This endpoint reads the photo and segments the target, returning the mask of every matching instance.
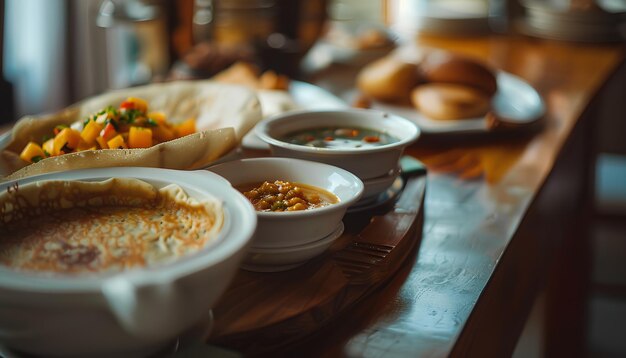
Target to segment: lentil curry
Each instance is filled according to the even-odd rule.
[[[254,183],[241,185],[237,186],[237,189],[244,194],[253,205],[255,210],[263,212],[273,212],[294,211],[307,210],[327,206],[339,202],[339,198],[333,194],[323,189],[314,186],[301,183],[294,183],[286,181],[277,180],[273,182]]]

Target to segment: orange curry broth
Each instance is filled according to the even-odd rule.
[[[286,181],[277,180],[273,182],[266,181],[262,183],[258,182],[239,185],[235,188],[243,193],[253,205],[255,210],[263,212],[272,212],[297,211],[313,209],[330,205],[339,202],[339,198],[335,195],[321,188],[306,184],[300,183],[293,183]]]

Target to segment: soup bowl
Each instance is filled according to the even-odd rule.
[[[335,195],[339,199],[336,203],[321,207],[311,209],[296,211],[269,212],[257,211],[258,223],[256,232],[250,248],[281,248],[307,244],[321,239],[333,233],[340,224],[348,207],[357,202],[363,191],[363,184],[361,180],[346,170],[325,164],[289,158],[276,158],[270,157],[238,160],[213,166],[209,170],[227,179],[234,187],[267,181],[281,180],[320,188]]]
[[[44,184],[48,181],[80,182],[101,182],[111,178],[136,178],[158,189],[176,183],[191,198],[198,200],[216,200],[222,203],[223,220],[221,228],[210,243],[172,261],[114,272],[79,274],[61,274],[18,270],[0,264],[0,344],[14,350],[45,356],[145,356],[160,349],[209,315],[212,306],[225,290],[239,267],[255,229],[257,220],[253,207],[221,177],[206,171],[181,171],[164,169],[124,167],[79,170],[36,176],[0,184],[0,192],[17,193],[35,183]]]
[[[296,158],[330,164],[348,170],[363,180],[384,176],[398,167],[399,159],[407,146],[416,141],[420,133],[418,127],[410,121],[399,116],[375,110],[359,109],[344,109],[329,111],[308,111],[290,112],[269,118],[259,123],[255,128],[256,134],[264,141],[269,144],[273,156]],[[358,147],[341,145],[342,140],[337,139],[329,141],[338,144],[331,147],[322,147],[290,143],[288,138],[295,133],[306,131],[316,132],[320,128],[354,129],[358,132],[369,132],[369,137],[380,137],[389,136],[390,141],[369,142]],[[323,143],[325,138],[317,138],[319,143]]]

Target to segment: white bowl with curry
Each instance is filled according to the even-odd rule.
[[[347,109],[327,111],[307,111],[291,112],[275,116],[260,122],[255,128],[256,134],[269,145],[273,156],[297,158],[329,164],[351,171],[363,181],[384,176],[398,167],[399,160],[405,148],[417,140],[420,132],[417,126],[407,119],[385,112],[363,109]]]
[[[306,244],[316,241],[333,233],[341,223],[347,209],[359,200],[363,191],[363,183],[359,178],[346,170],[325,164],[289,158],[256,158],[233,161],[214,166],[208,169],[224,177],[252,203],[258,216],[258,224],[251,248],[280,248]]]
[[[146,356],[160,349],[208,316],[212,306],[224,291],[238,269],[255,230],[257,219],[253,207],[222,178],[210,172],[128,167],[89,169],[35,176],[0,184],[0,308],[0,344],[14,350],[44,356]]]

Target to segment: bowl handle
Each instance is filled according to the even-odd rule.
[[[110,310],[114,315],[121,326],[130,334],[140,338],[159,339],[169,338],[185,329],[184,311],[185,303],[180,292],[172,282],[162,282],[152,285],[138,286],[127,277],[116,277],[106,280],[102,287],[102,292],[108,304]]]

